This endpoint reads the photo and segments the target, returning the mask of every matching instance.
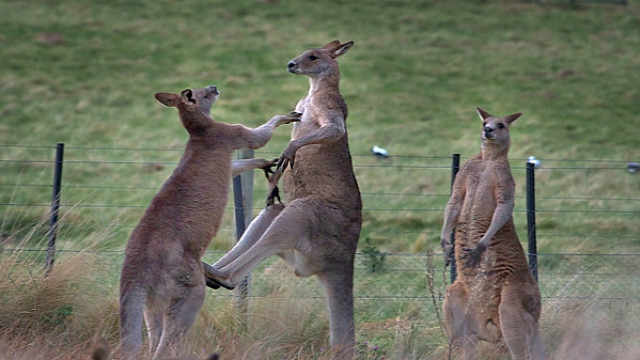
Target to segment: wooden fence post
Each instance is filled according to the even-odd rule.
[[[56,151],[54,167],[53,186],[50,219],[50,227],[48,233],[48,244],[46,256],[45,277],[51,272],[55,259],[56,246],[55,245],[57,234],[60,202],[61,184],[63,164],[64,148],[64,143],[58,143],[56,147]]]
[[[236,237],[239,242],[245,230],[249,225],[253,216],[253,171],[247,171],[233,178],[234,205],[235,211]],[[247,324],[248,304],[248,298],[250,290],[249,284],[251,275],[249,274],[238,284],[234,290],[234,306],[238,313],[238,317],[241,327],[246,328]],[[237,152],[237,159],[249,159],[254,157],[254,151],[250,149],[244,149]]]
[[[538,281],[537,250],[536,225],[535,191],[535,164],[528,161],[526,164],[526,197],[527,217],[528,239],[528,248],[529,268],[536,281]]]
[[[460,167],[460,154],[452,154],[451,178],[451,186],[450,190],[452,193],[455,179]],[[457,270],[455,260],[455,250],[453,250],[451,255],[450,262],[450,280],[452,284],[457,276]],[[455,228],[452,233],[450,242],[454,249],[455,247]]]

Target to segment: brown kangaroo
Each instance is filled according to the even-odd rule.
[[[91,360],[111,360],[109,345],[105,342],[93,348],[91,356]],[[191,360],[194,358],[188,357],[190,358],[182,357],[178,357],[174,358],[166,358],[163,360]],[[209,356],[206,360],[219,360],[219,354],[215,353]],[[194,360],[199,360],[198,358]]]
[[[443,305],[446,329],[452,345],[462,346],[465,360],[476,359],[475,345],[479,339],[497,344],[505,342],[514,360],[544,359],[544,353],[539,335],[538,324],[541,308],[540,294],[537,283],[529,272],[524,252],[516,233],[512,215],[514,206],[515,185],[507,157],[510,143],[509,126],[522,114],[518,113],[501,118],[494,117],[478,107],[478,113],[483,122],[481,153],[466,162],[456,178],[452,195],[446,207],[441,237],[442,244],[446,257],[451,251],[450,236],[455,226],[455,259],[459,274],[455,282],[448,287]]]
[[[308,50],[289,62],[288,69],[290,73],[307,75],[310,79],[310,88],[307,96],[297,102],[296,111],[303,113],[301,121],[295,124],[292,133],[292,139],[281,157],[279,169],[270,181],[274,187],[284,170],[284,189],[288,199],[287,205],[272,204],[273,199],[268,200],[268,205],[250,225],[238,244],[206,271],[208,277],[228,286],[235,285],[262,260],[276,253],[293,267],[297,276],[317,276],[326,291],[330,316],[330,343],[340,358],[349,358],[353,357],[354,333],[353,306],[353,262],[361,227],[361,200],[358,185],[353,171],[346,128],[347,108],[339,90],[339,70],[336,58],[344,53],[353,45],[352,41],[342,44],[336,40],[320,48]],[[291,169],[286,168],[290,162]]]
[[[232,167],[231,155],[236,148],[259,148],[266,144],[277,126],[299,120],[300,114],[278,115],[254,130],[241,125],[233,125],[215,122],[208,115],[211,106],[220,94],[214,85],[201,89],[186,89],[179,94],[163,93],[155,94],[156,99],[164,105],[177,108],[183,125],[190,135],[179,164],[154,198],[137,226],[132,233],[126,248],[120,283],[120,316],[121,348],[124,359],[137,358],[142,342],[142,328],[143,314],[149,336],[150,350],[154,360],[161,356],[169,356],[193,322],[204,300],[205,280],[200,259],[219,227],[227,200],[228,189],[233,169],[237,172],[270,163],[264,160],[256,160],[252,162],[238,162]]]

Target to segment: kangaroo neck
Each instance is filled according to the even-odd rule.
[[[195,140],[191,137],[185,146],[185,150],[181,158],[180,163],[183,166],[190,167],[194,166],[202,169],[203,171],[215,168],[215,162],[210,161],[218,147],[214,146],[208,145],[199,140]]]
[[[509,145],[487,143],[483,142],[481,148],[482,160],[488,160],[492,161],[499,160],[507,160],[507,156],[509,148]]]
[[[324,92],[334,92],[339,93],[339,73],[335,72],[337,73],[332,73],[315,76],[309,77],[310,81],[309,96],[310,97],[317,93]]]

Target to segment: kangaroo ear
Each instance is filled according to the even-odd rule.
[[[504,118],[507,123],[510,124],[513,122],[523,114],[521,113],[516,113],[509,115]]]
[[[322,49],[331,50],[329,51],[334,51],[340,46],[340,42],[339,40],[336,40],[332,41],[323,46]]]
[[[488,118],[492,116],[487,112],[479,107],[476,108],[477,113],[481,119],[483,121],[484,121]]]
[[[157,100],[164,105],[168,107],[175,107],[179,104],[180,99],[179,95],[171,93],[167,93],[161,92],[162,93],[157,93],[154,95]]]
[[[331,57],[335,58],[345,53],[354,45],[354,41],[348,41],[348,42],[341,44],[336,48],[330,52]]]

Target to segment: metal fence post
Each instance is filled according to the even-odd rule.
[[[237,241],[239,241],[252,219],[253,205],[253,171],[247,171],[234,177],[233,182],[235,216],[236,234]],[[234,306],[239,314],[238,318],[242,327],[246,327],[247,323],[248,304],[250,273],[237,285],[234,291]],[[254,151],[250,149],[243,149],[237,153],[237,159],[249,159],[254,157]]]
[[[56,248],[55,245],[57,233],[60,202],[61,182],[62,176],[64,149],[64,143],[58,143],[56,147],[56,151],[54,167],[53,186],[50,219],[50,227],[48,233],[48,244],[46,256],[46,260],[45,277],[51,272],[55,259],[55,252]]]
[[[450,192],[452,192],[456,176],[459,170],[460,164],[460,154],[452,154],[451,178],[451,183]],[[457,276],[457,270],[455,260],[455,251],[451,253],[450,266],[450,278],[452,284]],[[455,228],[451,235],[451,245],[455,247]]]
[[[528,241],[529,266],[530,270],[536,281],[538,281],[537,250],[536,228],[535,217],[536,210],[535,209],[535,164],[527,161],[526,168],[526,195],[527,217]]]

